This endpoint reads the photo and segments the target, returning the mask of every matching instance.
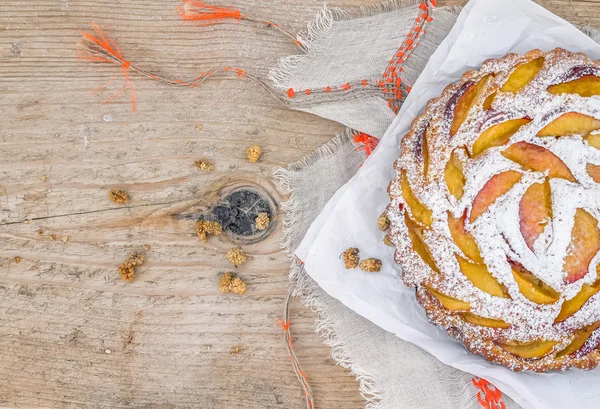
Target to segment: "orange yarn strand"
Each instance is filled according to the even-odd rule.
[[[132,111],[135,111],[136,105],[136,99],[135,90],[127,70],[131,67],[131,63],[123,58],[118,46],[115,41],[105,36],[100,27],[93,23],[91,27],[95,30],[95,35],[90,33],[82,32],[83,38],[77,43],[76,47],[79,51],[78,58],[95,62],[100,62],[111,63],[120,65],[125,84],[121,90],[109,98],[108,100],[112,99],[123,92],[128,88],[131,89],[132,105]],[[117,75],[110,80],[105,84],[94,91],[95,92],[107,86],[119,76]]]
[[[356,150],[364,150],[367,157],[370,156],[377,146],[379,141],[376,137],[371,136],[362,132],[358,132],[360,133],[355,134],[353,138],[354,142],[360,145]]]
[[[182,0],[182,6],[178,7],[178,13],[184,21],[194,22],[202,24],[209,24],[217,20],[225,20],[227,19],[242,20],[263,24],[268,28],[272,28],[291,38],[292,42],[302,48],[302,43],[298,40],[294,34],[286,30],[279,25],[271,21],[253,17],[248,15],[242,14],[240,10],[232,7],[215,6],[204,3],[198,0]]]
[[[484,379],[480,378],[473,378],[472,381],[473,385],[481,391],[477,393],[477,399],[478,401],[484,409],[507,409],[503,401],[502,403],[502,395],[501,391],[494,386],[488,381]]]

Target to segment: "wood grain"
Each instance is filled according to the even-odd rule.
[[[248,292],[244,297],[218,293],[218,274],[232,270],[223,254],[237,243],[226,235],[201,244],[194,232],[194,222],[180,216],[208,210],[227,186],[246,185],[261,188],[279,202],[285,200],[272,181],[271,168],[294,162],[326,142],[343,127],[330,121],[285,109],[255,85],[234,79],[213,81],[198,89],[172,89],[147,80],[135,80],[139,108],[132,114],[127,95],[105,105],[102,101],[111,93],[87,94],[114,76],[116,67],[88,64],[74,58],[74,44],[92,20],[109,32],[129,59],[147,69],[170,77],[189,78],[222,64],[239,65],[260,76],[281,56],[296,53],[296,47],[283,37],[248,23],[224,22],[206,27],[182,25],[175,12],[177,0],[150,0],[123,2],[115,0],[3,0],[0,4],[0,183],[8,191],[0,200],[0,405],[11,407],[88,408],[304,408],[302,396],[282,343],[282,330],[276,327],[286,293],[288,262],[280,251],[282,214],[275,216],[273,230],[265,241],[244,246],[252,260],[235,271],[248,282]],[[362,408],[357,382],[332,361],[329,350],[315,333],[314,314],[294,302],[292,318],[296,352],[314,388],[318,408]],[[279,23],[293,31],[301,30],[323,4],[313,0],[238,0],[233,5]],[[600,25],[599,1],[543,1],[549,9],[577,24]],[[141,250],[146,243],[150,248],[133,284],[121,281],[116,269],[130,251]],[[110,187],[129,191],[131,203],[122,207],[107,200]],[[264,147],[263,159],[254,165],[245,161],[245,147],[257,143]],[[217,170],[204,174],[193,167],[194,159],[211,159]],[[377,3],[370,0],[339,0],[328,5],[346,7]],[[239,355],[230,356],[231,347],[242,345]]]

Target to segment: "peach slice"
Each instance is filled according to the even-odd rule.
[[[519,204],[520,231],[529,249],[533,251],[533,245],[535,241],[543,231],[548,222],[552,218],[551,191],[547,180],[543,183],[534,183],[526,190]]]
[[[454,150],[446,166],[444,176],[446,184],[450,193],[457,199],[461,198],[464,192],[464,186],[466,182],[464,174],[462,170],[462,164],[458,156]]]
[[[470,215],[470,222],[472,223],[486,211],[498,198],[506,193],[521,179],[522,175],[521,173],[513,170],[508,170],[492,176],[488,182],[483,187],[476,196],[472,205]]]
[[[531,82],[541,69],[544,63],[544,57],[540,57],[517,67],[512,73],[501,89],[502,92],[517,92],[523,89],[528,84]]]
[[[431,130],[431,126],[428,125],[422,137],[422,146],[421,150],[423,158],[424,171],[424,175],[426,179],[427,178],[429,167],[429,152],[428,141],[431,140],[431,134],[430,136]]]
[[[409,218],[407,212],[404,213],[405,221],[408,231],[410,242],[411,240],[412,247],[426,264],[436,273],[440,273],[435,261],[428,247],[423,238],[422,233],[422,228]]]
[[[486,327],[506,329],[511,325],[502,320],[487,318],[476,315],[469,312],[462,312],[458,314],[467,322],[472,324]]]
[[[600,77],[592,75],[585,75],[577,79],[548,87],[547,91],[552,94],[577,94],[583,97],[589,97],[597,95],[600,95]]]
[[[592,164],[586,164],[586,169],[588,173],[593,180],[598,183],[600,183],[600,166],[599,166]]]
[[[551,304],[559,300],[560,296],[559,293],[539,279],[520,264],[512,261],[508,261],[511,265],[513,275],[521,293],[529,300],[538,304]]]
[[[426,288],[433,296],[437,298],[442,305],[449,310],[454,311],[470,311],[470,304],[467,302],[450,297],[435,290],[429,286],[426,286]]]
[[[544,172],[548,171],[550,178],[562,178],[574,182],[576,181],[569,169],[560,158],[546,148],[533,144],[525,142],[517,142],[502,152],[502,155],[529,170]]]
[[[501,347],[510,353],[524,359],[530,359],[539,358],[547,355],[558,342],[550,340],[536,340],[531,342],[522,342],[512,341],[504,343],[496,343]]]
[[[590,263],[592,259],[600,249],[600,231],[597,220],[588,212],[578,207],[575,216],[574,225],[571,234],[571,242],[567,250],[567,254],[563,267],[567,274],[564,280],[566,284],[572,283],[582,278],[587,274]]]
[[[600,120],[590,116],[575,112],[569,112],[560,116],[548,124],[538,132],[537,136],[542,137],[547,137],[551,136],[558,137],[577,134],[585,137],[591,133],[592,131],[600,129]]]
[[[481,264],[473,263],[456,254],[454,254],[459,264],[461,272],[469,279],[474,286],[487,293],[494,296],[506,298],[510,298],[504,286],[498,282],[494,276],[489,271],[485,264]]]
[[[590,146],[591,146],[597,149],[600,149],[600,134],[590,134],[585,138]]]
[[[492,106],[493,101],[496,95],[496,92],[495,92],[491,94],[485,99],[485,100],[483,104],[483,109],[486,110],[490,110]]]
[[[474,155],[478,155],[490,148],[506,144],[511,137],[523,126],[532,120],[524,118],[521,119],[513,119],[492,126],[483,131],[474,143],[472,149]]]
[[[454,108],[454,112],[453,119],[450,130],[450,137],[454,136],[466,119],[471,108],[476,101],[487,84],[492,75],[487,75],[476,83],[472,83],[462,94],[459,98]]]
[[[417,199],[412,190],[408,179],[406,171],[403,170],[401,174],[401,189],[402,195],[407,205],[411,209],[412,217],[419,223],[426,226],[430,226],[432,222],[432,212]]]
[[[559,314],[555,319],[554,323],[562,322],[563,321],[574,314],[595,294],[600,290],[600,280],[599,280],[592,284],[584,284],[579,292],[576,296],[571,299],[565,301],[562,305],[561,310]]]
[[[454,218],[450,212],[448,212],[448,224],[451,235],[454,241],[461,251],[471,260],[477,263],[483,263],[477,243],[471,234],[465,230],[466,214],[466,210],[461,218]]]
[[[580,350],[594,331],[600,327],[600,321],[599,321],[588,326],[575,331],[575,336],[572,342],[563,350],[557,353],[556,357],[570,355]]]

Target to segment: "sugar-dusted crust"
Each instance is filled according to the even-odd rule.
[[[573,282],[567,282],[563,265],[569,251],[575,211],[582,209],[600,221],[600,184],[595,182],[586,171],[586,164],[600,165],[600,149],[593,148],[582,135],[544,138],[536,136],[540,130],[565,113],[576,112],[600,120],[600,97],[574,94],[550,94],[548,87],[588,76],[600,76],[600,63],[589,59],[585,54],[556,49],[547,53],[534,49],[523,56],[511,54],[484,62],[480,70],[466,72],[458,82],[448,85],[439,97],[429,101],[423,114],[415,118],[401,144],[401,155],[394,165],[395,175],[389,187],[391,202],[387,211],[391,224],[390,236],[396,247],[395,259],[402,269],[403,282],[416,289],[417,299],[432,323],[446,329],[451,336],[464,344],[471,352],[516,371],[528,370],[533,371],[563,370],[573,367],[592,370],[600,361],[600,329],[593,331],[577,352],[557,357],[558,353],[571,344],[582,330],[600,321],[600,292],[594,295],[574,314],[560,322],[554,323],[564,302],[576,296],[584,286],[597,284],[596,268],[600,254],[593,257],[586,276]],[[455,255],[465,258],[465,254],[454,241],[448,227],[448,218],[471,214],[473,200],[492,176],[509,171],[519,172],[523,175],[516,184],[494,202],[479,218],[468,223],[466,228],[478,245],[483,262],[496,281],[506,290],[506,297],[495,296],[475,286],[461,271]],[[535,183],[547,183],[551,187],[552,217],[533,245],[526,243],[519,226],[519,206],[525,191]],[[560,159],[572,173],[574,180],[564,180],[542,170],[534,170],[506,158],[502,153],[507,147],[519,142],[533,144],[547,149]],[[438,272],[413,249],[406,220],[415,225],[421,224],[401,191],[401,177],[406,177],[414,195],[432,214],[431,225],[418,227]],[[539,280],[561,296],[555,303],[539,304],[524,296],[514,278],[509,260],[521,264]],[[506,142],[475,156],[472,146],[482,132],[494,125],[522,117],[528,121]],[[461,311],[445,308],[430,289],[469,304],[471,313],[484,318],[504,321],[509,327],[503,328],[475,325],[464,320]],[[529,62],[543,60],[543,67],[528,84],[516,92],[500,91],[514,70]],[[453,152],[459,157],[466,182],[463,195],[458,198],[451,194],[444,178],[446,167]],[[537,341],[554,341],[555,345],[541,357],[525,358],[510,353],[499,345],[503,343],[530,343]],[[460,128],[450,135],[456,102],[474,84],[483,84]],[[491,106],[483,107],[491,95],[495,95]]]

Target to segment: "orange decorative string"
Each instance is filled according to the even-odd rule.
[[[353,138],[354,142],[361,145],[355,149],[360,150],[364,150],[367,157],[370,156],[377,146],[379,141],[376,137],[374,137],[362,132],[360,132],[355,134]]]
[[[207,4],[197,0],[182,0],[182,6],[178,7],[178,13],[184,21],[195,22],[201,24],[209,24],[217,20],[223,20],[227,19],[242,20],[263,24],[268,28],[272,28],[292,39],[297,46],[302,46],[302,43],[298,40],[294,34],[286,30],[279,25],[268,20],[252,17],[246,14],[242,14],[240,10],[232,7],[216,6]]]
[[[484,409],[506,409],[505,405],[502,401],[502,395],[501,391],[485,379],[479,378],[473,378],[472,382],[475,387],[479,389],[477,396],[478,401]]]
[[[299,362],[293,349],[292,338],[290,330],[291,325],[289,316],[290,308],[291,295],[288,291],[284,306],[284,319],[280,319],[276,320],[276,325],[280,327],[284,330],[284,337],[287,349],[295,372],[298,379],[302,386],[304,394],[306,406],[307,409],[315,409],[314,400],[311,388],[308,382],[306,375],[301,368]]]
[[[124,58],[116,42],[105,35],[100,28],[96,24],[92,23],[93,33],[82,32],[82,39],[75,45],[78,52],[78,58],[88,61],[115,64],[120,66],[121,72],[112,78],[105,84],[92,91],[92,94],[97,92],[106,87],[122,74],[125,82],[123,88],[104,101],[107,102],[124,92],[127,88],[131,89],[132,99],[132,111],[136,110],[136,99],[134,87],[130,77],[130,72],[132,71],[151,79],[167,85],[175,86],[196,87],[211,78],[235,75],[239,79],[249,79],[258,84],[272,96],[283,102],[282,96],[267,83],[259,78],[238,67],[227,67],[217,68],[210,71],[202,73],[191,81],[186,81],[179,79],[170,79],[151,73],[136,66]]]

